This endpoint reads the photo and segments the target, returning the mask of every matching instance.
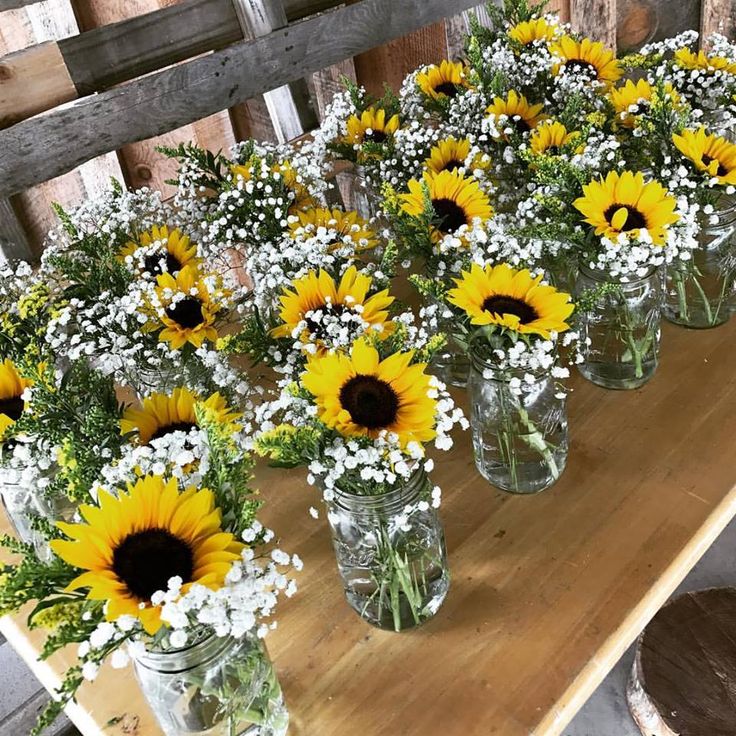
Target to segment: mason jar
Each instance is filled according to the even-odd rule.
[[[333,498],[328,503],[328,516],[339,571],[348,603],[365,621],[379,628],[398,632],[417,626],[435,615],[445,598],[449,587],[449,575],[443,528],[437,510],[431,503],[431,484],[425,471],[417,471],[408,481],[381,495],[357,495],[335,489]]]
[[[0,498],[7,516],[16,535],[22,542],[35,545],[37,541],[37,533],[33,530],[31,522],[35,507],[31,489],[28,485],[21,482],[20,473],[14,469],[0,466]]]
[[[239,639],[215,636],[211,631],[201,631],[185,648],[162,651],[147,651],[134,655],[135,672],[143,693],[166,736],[282,736],[286,733],[289,719],[277,677],[264,645],[255,634],[250,633]]]
[[[188,384],[187,375],[184,364],[165,365],[158,367],[139,367],[126,378],[127,383],[133,388],[137,397],[141,401],[153,393],[171,394],[177,388]]]
[[[595,384],[610,389],[634,389],[643,385],[652,378],[657,368],[661,333],[662,279],[657,269],[651,268],[643,278],[632,277],[629,281],[613,280],[604,272],[582,265],[576,287],[577,301],[586,305],[579,313],[579,325],[584,361],[578,366],[582,375]]]
[[[727,322],[735,306],[736,284],[736,200],[723,197],[712,215],[699,213],[698,247],[694,251],[690,260],[669,265],[666,270],[665,300],[663,314],[672,323],[693,328],[712,328]],[[711,224],[710,219],[715,215],[718,219],[717,224]]]
[[[433,354],[429,367],[429,372],[434,375],[446,385],[461,388],[465,388],[467,384],[470,362],[467,350],[467,346],[463,345],[452,335],[455,327],[452,312],[440,301],[432,300],[429,308],[435,310],[437,323],[437,329],[445,335],[446,341],[444,345]]]
[[[343,197],[345,209],[354,211],[365,220],[370,220],[380,214],[380,198],[368,181],[367,173],[364,167],[356,164],[351,170],[346,171],[341,174],[342,180],[345,184],[343,191]]]
[[[476,468],[481,475],[491,484],[505,491],[520,494],[538,493],[554,484],[565,470],[569,446],[566,395],[561,387],[551,375],[544,373],[533,375],[534,381],[530,383],[525,380],[525,371],[508,370],[501,371],[477,349],[471,349],[471,365],[468,390],[471,413],[470,419]]]

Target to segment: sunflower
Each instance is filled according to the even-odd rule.
[[[429,396],[432,391],[431,377],[425,373],[426,364],[410,365],[414,352],[396,353],[381,361],[377,350],[361,339],[355,342],[350,355],[339,353],[326,354],[310,360],[302,377],[303,386],[315,396],[320,421],[345,436],[363,435],[375,438],[383,431],[397,434],[402,447],[413,441],[422,443],[434,438],[437,401]]]
[[[97,505],[80,505],[79,511],[85,522],[73,524],[58,522],[57,526],[70,539],[50,541],[51,549],[67,563],[83,571],[66,587],[69,592],[87,588],[87,599],[106,602],[105,617],[110,622],[125,614],[139,619],[147,634],[154,635],[162,626],[160,606],[151,605],[151,597],[158,591],[167,591],[170,578],[179,577],[183,583],[180,593],[185,594],[192,585],[198,584],[214,590],[222,587],[233,562],[239,559],[244,546],[221,527],[221,512],[216,507],[213,491],[192,487],[180,493],[176,479],[165,481],[161,476],[147,475],[116,497],[100,489]]]
[[[197,269],[191,266],[185,266],[175,276],[167,273],[158,275],[156,293],[165,311],[158,317],[164,327],[159,334],[159,340],[168,342],[173,349],[180,349],[187,343],[200,347],[205,340],[216,342],[218,334],[214,325],[219,307],[213,302],[208,288]],[[161,325],[152,321],[147,327],[151,330],[157,329]]]
[[[700,70],[710,74],[722,71],[732,74],[736,74],[736,64],[728,59],[716,56],[708,56],[705,52],[701,50],[696,53],[687,48],[683,48],[675,51],[674,58],[675,63],[682,68],[693,70]]]
[[[369,325],[369,330],[377,332],[381,336],[388,336],[393,330],[394,325],[389,319],[388,307],[394,302],[387,289],[368,297],[372,282],[371,277],[359,273],[354,265],[346,270],[338,285],[328,273],[311,271],[305,276],[294,281],[290,290],[285,290],[280,299],[281,305],[280,318],[283,324],[273,330],[272,335],[278,338],[290,337],[300,325],[306,324],[301,340],[306,343],[313,337],[320,346],[329,336],[328,325],[336,320],[343,321],[345,315],[359,317]]]
[[[566,321],[575,308],[568,293],[557,291],[554,287],[541,284],[542,275],[533,278],[528,270],[516,270],[507,264],[481,266],[473,263],[469,272],[463,271],[460,279],[454,279],[457,287],[448,291],[448,301],[464,310],[474,325],[498,325],[518,333],[539,335],[548,340],[551,332],[562,332],[570,329]]]
[[[399,129],[400,121],[397,114],[386,120],[386,110],[370,107],[363,112],[360,117],[352,114],[347,121],[347,135],[342,141],[349,145],[361,145],[367,142],[380,144],[385,142]]]
[[[680,152],[694,163],[697,169],[706,173],[712,178],[717,178],[719,185],[736,185],[736,145],[721,137],[707,133],[705,127],[701,127],[697,130],[684,130],[681,135],[673,134],[673,142]]]
[[[601,42],[593,41],[588,38],[578,41],[568,36],[564,36],[557,42],[551,46],[551,51],[556,55],[562,57],[562,62],[555,67],[555,74],[563,70],[567,71],[579,69],[594,73],[598,81],[609,84],[617,81],[624,74],[613,51],[605,47]]]
[[[487,114],[498,116],[504,115],[508,117],[509,124],[513,125],[519,133],[525,133],[536,127],[545,116],[541,114],[544,104],[530,104],[525,96],[511,89],[506,98],[496,97],[491,105],[486,110]]]
[[[471,145],[469,139],[462,139],[458,140],[453,137],[450,137],[438,142],[430,151],[430,156],[425,162],[425,169],[437,174],[443,171],[455,171],[461,168],[465,168],[465,163],[470,151]]]
[[[425,200],[424,185],[429,189],[429,195],[436,218],[432,231],[433,240],[438,240],[445,235],[454,233],[464,225],[471,225],[475,217],[485,221],[493,215],[490,201],[475,179],[465,177],[455,172],[443,171],[438,174],[425,173],[422,181],[413,179],[408,182],[409,193],[401,195],[402,209],[405,213],[415,217],[424,215]]]
[[[616,172],[610,172],[605,179],[591,182],[583,187],[584,195],[572,203],[585,217],[585,221],[594,227],[596,234],[615,240],[622,231],[636,239],[641,229],[647,229],[654,244],[663,245],[665,241],[667,228],[679,220],[679,215],[675,213],[676,201],[661,184],[655,181],[645,182],[643,174],[625,171],[620,174]]]
[[[31,382],[21,377],[12,361],[7,359],[0,364],[0,443],[9,428],[21,417],[26,406],[22,396],[26,388],[30,386]]]
[[[453,98],[462,91],[472,87],[467,80],[467,69],[461,62],[454,62],[445,59],[438,65],[430,65],[424,68],[416,77],[416,82],[420,90],[428,97],[434,100]]]
[[[218,393],[213,394],[203,401],[185,387],[178,387],[170,394],[154,393],[145,398],[140,408],[129,407],[124,412],[120,422],[121,434],[136,433],[138,444],[147,445],[152,441],[177,431],[187,433],[194,428],[199,427],[196,411],[198,407],[209,420],[228,427],[234,432],[241,428],[237,423],[240,414],[232,410],[222,396]]]
[[[559,31],[559,26],[548,22],[545,18],[532,19],[534,20],[520,22],[508,32],[510,38],[520,44],[525,46],[539,40],[547,42],[553,40]]]
[[[296,213],[289,226],[292,239],[304,234],[315,234],[322,230],[335,232],[336,236],[333,242],[335,249],[340,248],[348,240],[356,251],[362,251],[374,248],[378,245],[377,235],[366,220],[360,217],[357,212],[325,208],[311,208]]]
[[[150,231],[143,232],[137,238],[126,243],[121,250],[118,257],[123,262],[129,257],[133,257],[133,263],[140,267],[140,271],[156,276],[166,272],[174,274],[187,265],[198,267],[201,261],[197,258],[197,246],[190,243],[190,237],[185,235],[177,228],[170,231],[166,225],[152,227]]]
[[[579,137],[579,134],[574,132],[568,132],[565,126],[556,121],[540,124],[534,129],[530,137],[530,146],[533,151],[539,154],[556,155],[560,154],[562,148],[566,146]]]

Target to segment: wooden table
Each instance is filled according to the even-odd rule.
[[[575,377],[570,402],[572,449],[568,468],[557,486],[535,497],[518,497],[496,491],[475,474],[468,435],[458,436],[456,449],[436,465],[435,477],[444,489],[443,513],[452,575],[450,594],[436,618],[420,629],[399,635],[376,630],[361,621],[343,600],[324,516],[317,522],[308,515],[309,505],[320,506],[315,491],[306,486],[303,471],[280,472],[265,468],[257,476],[268,503],[266,517],[281,535],[283,548],[299,553],[305,561],[298,596],[279,607],[279,629],[268,638],[292,716],[292,736],[557,736],[639,632],[736,513],[736,320],[723,328],[700,332],[665,326],[660,372],[650,384],[635,392],[606,392]],[[68,714],[85,736],[156,736],[160,734],[130,672],[103,670],[97,682],[84,687]],[[46,666],[34,662],[40,636],[25,629],[22,618],[4,618],[0,628],[47,686],[54,683],[65,658],[59,655]]]

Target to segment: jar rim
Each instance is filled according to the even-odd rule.
[[[423,465],[418,465],[408,480],[399,484],[394,488],[385,493],[376,495],[369,495],[357,494],[337,488],[332,489],[333,493],[332,504],[344,510],[356,513],[368,513],[376,511],[383,511],[387,513],[392,513],[402,509],[420,496],[427,483],[428,477]]]
[[[633,284],[645,281],[653,277],[660,268],[657,266],[649,266],[645,275],[641,276],[636,275],[619,277],[614,278],[608,273],[600,269],[590,267],[586,261],[582,260],[579,265],[580,271],[587,276],[597,281],[608,281],[613,283],[626,284]]]
[[[199,638],[187,643],[184,647],[158,651],[153,651],[148,648],[143,652],[135,656],[136,663],[149,670],[171,674],[188,670],[197,665],[205,664],[221,655],[236,640],[229,636],[218,637],[210,627],[202,627],[195,632],[194,636]]]

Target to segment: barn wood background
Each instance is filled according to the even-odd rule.
[[[249,137],[265,140],[289,141],[316,127],[343,74],[379,94],[385,81],[397,90],[405,74],[418,65],[460,56],[471,11],[486,21],[485,7],[470,0],[357,0],[342,4],[327,0],[0,0],[0,257],[31,259],[39,255],[45,234],[53,222],[52,202],[72,207],[106,187],[113,176],[133,187],[150,186],[170,195],[174,165],[154,148],[189,141],[217,151]],[[736,0],[551,0],[549,7],[580,31],[625,51],[691,27],[734,35]]]

